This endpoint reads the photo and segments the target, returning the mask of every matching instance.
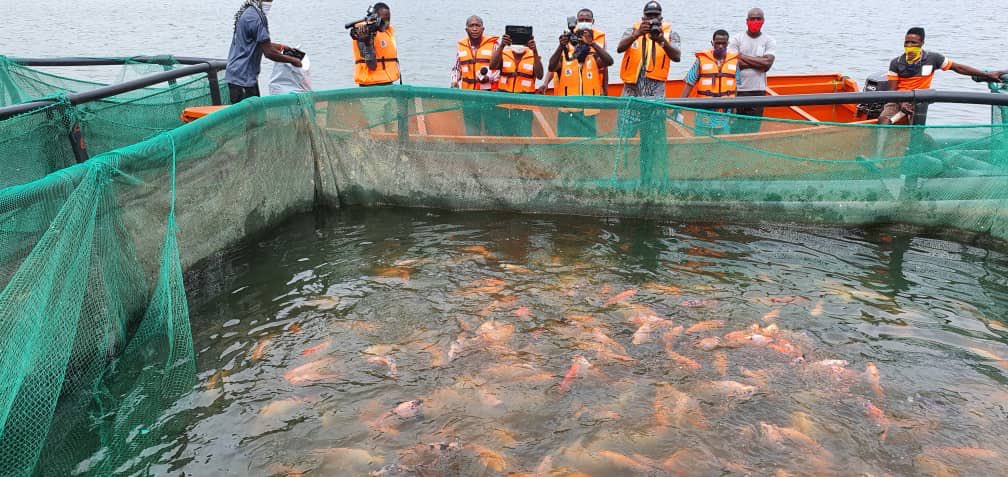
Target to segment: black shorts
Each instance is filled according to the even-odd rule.
[[[260,96],[260,93],[258,85],[247,87],[240,86],[228,83],[228,88],[231,104],[235,104],[247,98]]]

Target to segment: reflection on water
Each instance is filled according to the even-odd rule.
[[[191,293],[200,384],[172,418],[186,423],[186,433],[166,448],[154,474],[182,471],[220,475],[669,475],[996,475],[1008,461],[1008,326],[1003,321],[1008,295],[1008,259],[1000,252],[900,232],[766,226],[704,225],[582,218],[406,210],[354,210],[317,220],[307,216],[206,266],[205,277],[226,277]]]

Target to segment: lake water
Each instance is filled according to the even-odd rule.
[[[163,417],[183,432],[159,443],[152,474],[234,475],[459,475],[996,475],[1008,464],[1008,351],[1008,256],[998,252],[894,229],[869,230],[765,225],[753,226],[393,209],[356,210],[298,218],[196,269],[203,278],[189,283],[199,382],[196,391]]]
[[[782,0],[763,4],[768,19],[765,31],[775,37],[779,46],[774,72],[842,72],[862,83],[869,74],[886,71],[890,60],[902,52],[903,33],[913,25],[928,28],[927,48],[979,68],[1008,69],[1008,64],[999,50],[1008,22],[994,2],[971,2],[956,4],[938,0],[872,2],[863,0],[814,2],[798,0]],[[121,0],[79,0],[72,2],[19,2],[4,22],[5,54],[12,56],[121,56],[165,53],[225,58],[231,38],[233,15],[241,1],[176,0],[168,2],[140,2]],[[463,36],[465,18],[474,13],[483,17],[489,34],[501,34],[505,24],[532,24],[544,58],[552,52],[568,17],[584,6],[594,9],[597,26],[607,33],[613,50],[620,35],[639,17],[644,1],[577,2],[562,0],[546,3],[528,0],[514,0],[503,6],[481,6],[467,1],[390,2],[406,83],[448,87],[456,40]],[[301,46],[313,59],[312,75],[316,90],[352,86],[352,60],[350,40],[342,25],[363,16],[368,3],[324,0],[276,0],[269,20],[274,41]],[[684,77],[693,52],[707,48],[713,31],[722,27],[734,34],[743,31],[745,14],[754,1],[728,0],[704,3],[701,9],[683,2],[665,2],[665,16],[682,36],[684,61],[672,67],[671,78]],[[931,123],[988,122],[990,108],[939,105],[928,115]],[[945,90],[986,91],[985,87],[951,72],[938,73],[933,87]],[[267,62],[261,80],[266,81],[271,68]]]

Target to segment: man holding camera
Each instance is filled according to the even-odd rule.
[[[671,25],[663,20],[661,4],[652,0],[645,4],[641,21],[635,23],[632,28],[626,31],[617,48],[617,52],[625,54],[619,71],[624,84],[623,96],[635,96],[658,100],[665,100],[665,87],[669,72],[671,62],[680,62],[681,55],[679,35],[671,30]]]
[[[505,33],[495,49],[488,69],[500,71],[498,91],[521,94],[534,94],[536,90],[536,80],[543,78],[543,65],[533,37],[529,36],[526,44],[513,44],[511,37]],[[531,137],[532,121],[532,111],[520,106],[511,106],[505,107],[497,106],[503,110],[499,118],[501,122],[500,126],[502,135]]]
[[[653,0],[645,3],[642,19],[625,32],[616,51],[624,54],[619,73],[623,82],[623,96],[641,97],[653,101],[664,101],[668,76],[671,62],[680,62],[681,55],[679,35],[671,30],[671,25],[663,20],[661,4]],[[668,158],[665,107],[649,105],[632,105],[620,111],[617,121],[620,136],[626,138],[634,136],[640,130],[640,153],[639,157],[640,177],[642,185],[654,185],[656,171],[664,181],[668,176]]]
[[[478,16],[473,15],[466,20],[466,36],[457,42],[457,58],[452,71],[451,87],[481,91],[492,91],[497,89],[500,71],[490,69],[490,64],[499,38],[491,35],[484,35],[484,24],[482,19]],[[492,120],[489,109],[482,103],[473,105],[465,101],[462,108],[467,135],[480,135],[486,132],[487,127]]]
[[[270,41],[266,12],[272,7],[272,0],[246,0],[235,15],[233,36],[229,51],[225,77],[225,81],[228,85],[230,100],[233,105],[244,99],[260,95],[258,80],[263,55],[277,63],[288,63],[300,69],[301,63],[298,58],[284,54],[284,46]]]
[[[604,47],[604,34],[595,31],[593,27],[593,13],[587,9],[582,9],[577,16],[568,18],[568,30],[561,34],[558,47],[549,60],[549,72],[556,74],[555,94],[559,96],[601,96],[606,94],[605,70],[613,64],[613,59]],[[557,132],[560,137],[591,137],[597,134],[595,111],[580,110],[570,111],[562,109],[558,112]]]
[[[370,9],[365,19],[348,26],[350,33],[355,61],[354,80],[359,86],[379,86],[388,85],[400,79],[400,71],[394,29],[390,24],[390,8],[386,3],[378,2]]]

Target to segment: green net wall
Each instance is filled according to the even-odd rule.
[[[153,135],[182,125],[179,114],[185,107],[210,104],[210,92],[205,74],[182,79],[174,84],[132,91],[103,100],[74,106],[63,102],[13,118],[0,121],[0,160],[5,172],[0,178],[0,187],[25,183],[76,163],[68,134],[73,124],[79,124],[88,151],[92,156],[134,143]],[[23,66],[0,57],[0,107],[8,105],[95,89],[107,85],[59,76]],[[118,77],[124,80],[163,70],[165,66],[125,61]],[[220,89],[226,93],[226,85]]]
[[[173,450],[162,445],[187,425],[176,416],[196,380],[183,271],[231,244],[314,207],[394,205],[748,222],[757,221],[862,224],[896,222],[956,228],[1008,239],[1008,151],[1005,125],[879,128],[871,125],[745,118],[624,98],[569,99],[403,87],[384,87],[251,99],[189,124],[23,184],[0,190],[0,456],[0,467],[12,475],[134,475]],[[811,110],[841,118],[846,106]]]

